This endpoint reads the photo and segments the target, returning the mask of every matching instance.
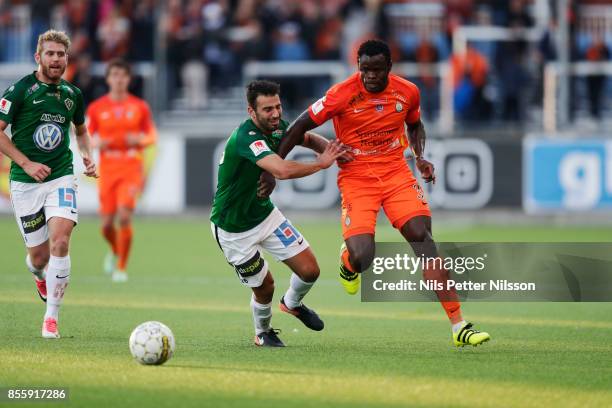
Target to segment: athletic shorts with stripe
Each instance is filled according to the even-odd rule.
[[[260,287],[268,271],[268,264],[260,252],[264,249],[275,257],[277,261],[284,261],[300,253],[309,247],[309,243],[281,212],[276,208],[260,224],[245,232],[234,233],[228,232],[211,223],[211,231],[229,264],[234,268],[239,280],[247,287]]]

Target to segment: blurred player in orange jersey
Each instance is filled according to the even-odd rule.
[[[348,294],[356,294],[359,289],[360,274],[370,266],[375,255],[375,228],[378,211],[382,207],[391,223],[411,245],[416,255],[437,258],[438,254],[431,230],[431,214],[423,191],[404,159],[404,150],[409,147],[413,149],[417,168],[426,182],[435,182],[434,165],[424,158],[425,130],[420,118],[420,94],[416,85],[392,73],[391,51],[386,43],[376,40],[370,40],[361,44],[358,51],[358,72],[328,90],[324,97],[312,104],[289,128],[278,149],[278,155],[284,158],[294,145],[301,143],[304,133],[319,126],[329,120],[333,120],[336,136],[348,149],[355,160],[339,163],[338,185],[342,196],[342,227],[344,242],[340,256],[340,279]],[[478,345],[490,339],[489,333],[476,331],[470,323],[464,322],[456,290],[435,291],[451,323],[452,338],[456,346]],[[423,268],[424,279],[446,282],[450,276],[447,270],[428,265]],[[260,180],[260,195],[269,193],[271,183],[263,176]],[[326,148],[323,143],[316,151]]]
[[[129,93],[128,89],[131,77],[131,68],[125,61],[113,60],[108,65],[106,71],[106,81],[109,87],[108,94],[94,101],[87,110],[89,132],[97,137],[93,141],[100,151],[100,171],[99,188],[100,210],[102,221],[102,233],[111,249],[104,262],[104,270],[111,275],[114,282],[123,282],[127,280],[126,268],[132,240],[132,229],[131,220],[137,199],[144,185],[144,171],[143,154],[146,147],[154,144],[156,140],[156,131],[148,104],[143,100]],[[114,224],[118,218],[118,230]]]

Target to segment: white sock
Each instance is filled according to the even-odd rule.
[[[258,303],[253,295],[251,299],[251,307],[252,311],[255,330],[256,335],[259,335],[260,333],[267,332],[270,328],[270,323],[272,315],[271,307],[271,303],[265,304]]]
[[[64,292],[69,283],[71,262],[69,255],[64,257],[58,257],[51,255],[49,260],[46,277],[47,295],[47,307],[45,315],[45,318],[51,317],[57,320],[58,318],[59,309],[63,300]]]
[[[29,254],[28,254],[25,261],[28,269],[38,280],[45,280],[45,273],[44,268],[42,269],[38,269],[32,264],[31,259]]]
[[[463,320],[457,323],[453,324],[452,325],[452,332],[455,333],[459,331],[466,323],[465,320]]]
[[[302,299],[309,291],[313,287],[314,282],[304,282],[297,274],[293,273],[290,279],[290,285],[287,291],[284,296],[284,301],[285,305],[291,309],[298,307],[302,304]]]

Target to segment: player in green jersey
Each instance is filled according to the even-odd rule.
[[[49,30],[39,36],[37,48],[34,55],[38,70],[24,77],[5,91],[0,100],[0,151],[12,160],[10,175],[11,200],[16,219],[27,248],[26,265],[34,276],[39,295],[47,304],[42,330],[42,337],[56,339],[60,337],[58,329],[58,313],[70,277],[71,265],[69,253],[69,242],[72,231],[78,220],[76,182],[73,173],[73,156],[69,146],[69,135],[71,123],[75,125],[77,142],[87,176],[97,177],[96,165],[92,159],[90,141],[85,124],[83,97],[79,89],[61,78],[67,65],[70,40],[64,32]],[[11,124],[11,140],[4,130]]]
[[[318,331],[323,329],[324,323],[315,312],[304,305],[301,301],[314,284],[320,272],[316,259],[306,240],[273,204],[269,198],[258,198],[258,183],[261,173],[265,170],[280,180],[303,177],[329,167],[344,154],[344,147],[335,141],[329,142],[321,136],[311,133],[305,135],[303,146],[321,153],[315,162],[305,163],[281,159],[275,152],[289,124],[281,118],[280,85],[269,81],[254,81],[247,86],[248,111],[250,118],[244,121],[229,137],[219,165],[218,182],[211,215],[211,226],[213,234],[230,265],[234,268],[241,282],[253,290],[251,305],[255,329],[254,343],[258,346],[281,347],[285,345],[277,336],[278,331],[270,327],[274,281],[266,261],[262,257],[260,249],[265,249],[278,260],[283,262],[293,271],[289,288],[280,301],[280,309],[295,316],[309,328]]]

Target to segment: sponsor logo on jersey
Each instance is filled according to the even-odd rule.
[[[61,143],[63,139],[63,132],[61,128],[53,122],[50,122],[39,125],[36,129],[33,138],[35,144],[40,150],[48,152],[55,150]]]
[[[324,96],[318,100],[313,104],[311,108],[314,115],[316,115],[320,113],[324,108],[324,103],[326,99],[326,97]]]
[[[38,83],[36,83],[29,88],[26,93],[28,97],[30,95],[39,89],[40,87]]]
[[[40,120],[43,121],[50,122],[65,123],[66,119],[65,117],[59,114],[52,114],[44,113],[43,115],[42,113]]]
[[[70,98],[66,98],[64,101],[64,103],[67,109],[70,110],[71,110],[74,105],[74,103]]]
[[[272,133],[272,137],[279,138],[283,135],[283,130],[278,129],[278,130],[273,131]]]
[[[10,110],[12,103],[12,102],[7,99],[3,98],[0,101],[0,112],[4,114],[8,114]]]
[[[263,153],[271,150],[268,146],[265,141],[261,140],[257,140],[249,145],[249,147],[255,156],[258,156]]]
[[[375,108],[377,112],[382,112],[384,108],[385,107],[381,104],[378,105],[377,104]]]
[[[21,223],[23,229],[26,234],[32,233],[38,230],[43,227],[46,223],[46,219],[43,207],[37,213],[20,217]]]

